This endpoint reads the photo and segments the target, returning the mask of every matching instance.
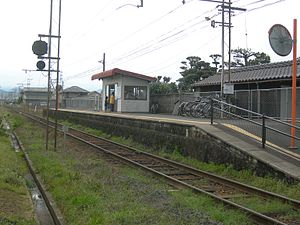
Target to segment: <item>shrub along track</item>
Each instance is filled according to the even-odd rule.
[[[259,224],[300,224],[299,216],[300,202],[280,195],[247,185],[203,171],[163,158],[131,148],[75,129],[69,128],[65,134],[91,146],[96,148],[104,153],[128,164],[137,166],[167,180],[177,187],[184,187],[189,188],[198,193],[204,194],[228,206],[235,208],[244,212],[252,219]],[[255,206],[250,209],[245,206],[250,200],[260,202],[264,205],[273,204],[282,204],[282,210],[271,211],[263,212],[259,209],[255,209]],[[21,113],[25,116],[44,125],[46,124],[43,118],[23,113]],[[58,125],[59,130],[62,130],[62,125]],[[292,211],[294,216],[288,215]],[[51,122],[52,126],[55,125]]]

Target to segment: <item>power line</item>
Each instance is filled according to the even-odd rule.
[[[189,29],[205,21],[201,21],[194,24],[184,28],[176,32],[177,27],[173,29],[168,32],[161,35],[155,39],[157,41],[150,41],[128,52],[113,60],[112,59],[112,64],[131,61],[138,57],[146,55],[163,48],[167,46],[180,40],[185,39],[183,38],[191,33],[189,32],[185,32]],[[175,11],[180,8],[179,6],[172,10],[148,24],[139,29],[117,42],[116,44],[118,44],[129,38],[135,34],[147,28],[165,17],[171,13],[175,10]],[[80,73],[68,77],[67,79],[71,79],[80,77],[87,76],[89,72],[100,69],[96,67]],[[286,0],[278,0],[278,1],[270,3],[265,4],[265,5],[250,9],[249,11],[253,11],[269,6],[285,1]],[[255,5],[266,1],[268,0],[257,0],[246,5]],[[212,10],[210,10],[188,21],[188,22],[193,21],[207,13],[212,12],[215,8]],[[239,12],[236,16],[237,16],[245,12]],[[179,26],[180,27],[186,25],[185,23]],[[208,26],[199,28],[202,29]],[[234,1],[239,2],[240,0]],[[220,15],[217,14],[213,16]]]
[[[111,46],[115,47],[124,41],[130,38],[140,32],[147,28],[148,28],[152,25],[160,21],[166,17],[170,15],[179,9],[183,7],[182,3],[181,5],[180,5],[175,8],[171,10],[165,14],[157,18],[149,23],[145,25],[128,35],[124,38],[110,45],[108,48],[111,48]],[[189,3],[192,1],[187,2]],[[195,0],[191,0],[193,1]]]
[[[90,25],[88,29],[85,29],[85,31],[79,32],[74,34],[72,38],[73,39],[77,39],[81,38],[87,35],[95,26],[95,22],[96,20],[103,11],[115,1],[111,0],[108,0],[104,6],[92,17],[86,23]],[[110,11],[109,10],[109,15],[116,10],[114,9]],[[102,17],[101,16],[100,21],[104,22],[103,21],[105,18],[106,17]],[[76,37],[76,36],[80,36],[77,38]]]
[[[114,46],[115,46],[128,39],[129,38],[145,29],[154,24],[178,10],[178,9],[182,7],[182,5],[180,5],[162,16],[161,16],[153,21],[137,30],[129,35],[123,39],[115,43]],[[207,11],[204,13],[184,23],[183,25],[177,26],[172,30],[165,34],[161,35],[161,37],[170,33],[174,30],[179,28],[186,24],[191,22],[203,16],[203,14],[205,14],[213,11],[215,8],[214,9]],[[82,62],[83,60],[87,60],[98,53],[99,52],[95,52],[82,60],[78,60],[75,62],[71,64],[68,64],[68,66],[76,64]],[[153,40],[139,47],[140,49],[144,49],[147,45],[148,43],[148,48],[152,46],[151,43]],[[123,55],[130,55],[134,54],[131,52],[138,52],[138,48],[132,50],[128,53],[124,53]],[[125,58],[123,57],[122,56],[117,59],[115,59],[111,60],[116,62],[116,61],[121,58]],[[195,0],[190,0],[192,1],[186,2],[189,3]],[[166,39],[170,38],[171,37],[167,37]],[[159,37],[155,38],[158,39],[159,39]],[[161,41],[159,40],[158,40],[159,42]]]
[[[97,67],[94,67],[90,69],[83,71],[74,75],[72,75],[65,77],[65,81],[67,81],[73,79],[84,77],[95,71],[96,71],[100,69],[100,66],[95,66]]]
[[[185,22],[179,26],[177,26],[169,31],[153,39],[148,42],[143,44],[136,48],[124,54],[117,58],[112,60],[113,64],[123,60],[135,55],[141,52],[148,51],[156,45],[163,42],[182,34],[188,30],[204,22],[203,17],[206,14],[211,12],[216,9],[214,8],[213,10],[209,10],[194,18],[190,20]],[[188,26],[186,25],[200,18],[203,18],[199,21],[195,23]],[[212,18],[220,14],[218,13],[214,15],[213,14]]]
[[[131,61],[136,58],[149,54],[160,49],[170,45],[184,39],[184,37],[199,30],[200,29],[195,29],[195,30],[188,32],[190,33],[185,33],[182,31],[179,32],[172,36],[160,41],[154,45],[147,48],[142,51],[140,51],[131,56],[131,59],[128,55],[126,58],[123,58],[116,62],[120,63],[120,62],[124,63],[130,61]],[[201,26],[200,30],[209,26],[207,25],[206,25],[202,27]],[[165,43],[166,39],[167,40],[170,39],[168,42]],[[181,36],[177,36],[180,34],[182,34]],[[200,21],[203,22],[205,21]],[[173,39],[171,39],[172,37]],[[129,59],[126,59],[127,58]]]
[[[145,69],[146,73],[154,73],[162,70],[178,63],[178,62],[177,58],[176,60],[173,60],[171,64],[170,62],[169,64],[162,67],[161,66],[158,68],[154,68],[152,67],[148,69]],[[194,46],[193,49],[188,51],[191,53],[184,53],[187,55],[191,55],[192,53],[197,51],[203,48],[203,46],[205,46],[212,42],[213,41],[215,41],[219,36],[220,38],[220,34],[215,35],[213,38],[211,38],[206,42],[202,44],[197,48],[195,50]],[[177,55],[181,55],[185,52],[186,52],[187,49],[183,50],[185,51],[181,51],[176,54]]]
[[[131,61],[132,60],[136,58],[147,54],[162,48],[176,41],[172,41],[162,46],[156,46],[150,45],[147,47],[139,48],[138,47],[136,51],[131,52],[128,54],[123,56],[116,60],[118,62],[123,61],[127,58],[131,56],[133,57],[130,59],[125,60],[125,62]],[[262,6],[251,9],[251,11],[276,4],[286,0],[280,0],[278,1],[266,4]],[[183,32],[183,30],[180,31],[164,39],[159,40],[157,43],[162,42],[179,34]],[[265,0],[261,0],[253,2],[252,2],[246,5],[252,5],[256,4],[267,1]],[[236,2],[238,2],[237,0]],[[151,48],[153,49],[150,49]]]
[[[160,21],[166,17],[170,15],[182,7],[183,6],[181,3],[181,5],[175,8],[163,15],[157,18],[149,23],[145,25],[128,35],[122,39],[117,41],[109,46],[108,49],[110,49],[110,50],[116,47],[120,44],[122,43],[133,36],[142,31],[148,28],[154,24]],[[87,57],[86,56],[83,60],[86,60],[97,54],[98,54],[99,51],[98,51],[92,54]],[[81,61],[81,60],[79,60],[75,62],[68,65],[73,65]],[[83,36],[87,35],[88,32],[84,32],[84,34]],[[112,11],[112,13],[116,11],[116,9]],[[187,3],[189,3],[195,0],[192,0]]]
[[[262,6],[250,9],[247,11],[249,12],[264,8],[270,6],[277,4],[281,2],[285,1],[287,0],[278,0],[278,1],[270,3],[268,3]]]

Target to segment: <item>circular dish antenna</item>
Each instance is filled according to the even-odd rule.
[[[292,38],[288,30],[284,26],[279,24],[274,24],[270,29],[268,33],[269,33],[269,40],[271,47],[275,53],[281,56],[285,56],[289,55],[292,49]]]

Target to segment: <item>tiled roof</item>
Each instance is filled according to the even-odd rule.
[[[101,79],[114,76],[114,75],[119,74],[123,75],[140,79],[150,81],[155,81],[156,79],[156,78],[140,74],[124,70],[118,69],[119,68],[114,68],[114,69],[106,71],[93,75],[91,79],[93,80],[97,79]]]
[[[272,63],[266,64],[253,66],[249,66],[240,68],[233,69],[231,70],[230,83],[257,82],[268,80],[288,79],[292,77],[292,61],[285,61],[283,62]],[[192,84],[193,87],[202,86],[219,85],[221,81],[221,77],[220,74],[216,74],[196,83]],[[297,63],[297,77],[300,77],[300,58],[298,58]],[[224,81],[227,82],[228,80],[228,71],[225,71],[224,76]]]
[[[70,93],[88,93],[88,91],[77,86],[71,86],[71,87],[64,89],[65,90],[62,92],[67,93],[69,92]]]

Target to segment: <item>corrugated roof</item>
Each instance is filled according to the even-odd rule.
[[[141,74],[136,73],[124,70],[118,69],[119,68],[114,68],[114,69],[106,71],[96,74],[92,76],[91,80],[101,79],[114,76],[114,75],[118,74],[123,75],[140,79],[150,81],[154,81],[157,79],[154,77],[152,77]]]
[[[231,70],[230,83],[257,82],[268,80],[287,79],[292,77],[292,61],[286,61],[282,62],[272,63],[253,66],[249,66],[240,68],[233,69]],[[216,74],[194,84],[191,85],[194,87],[215,85],[219,85],[221,81],[221,77],[220,74]],[[297,77],[300,77],[300,58],[298,58],[297,63]],[[225,71],[224,78],[225,82],[229,81],[228,80],[228,71]]]
[[[67,93],[69,92],[70,93],[88,93],[88,91],[77,86],[71,86],[71,87],[64,89],[65,90],[62,92]]]

